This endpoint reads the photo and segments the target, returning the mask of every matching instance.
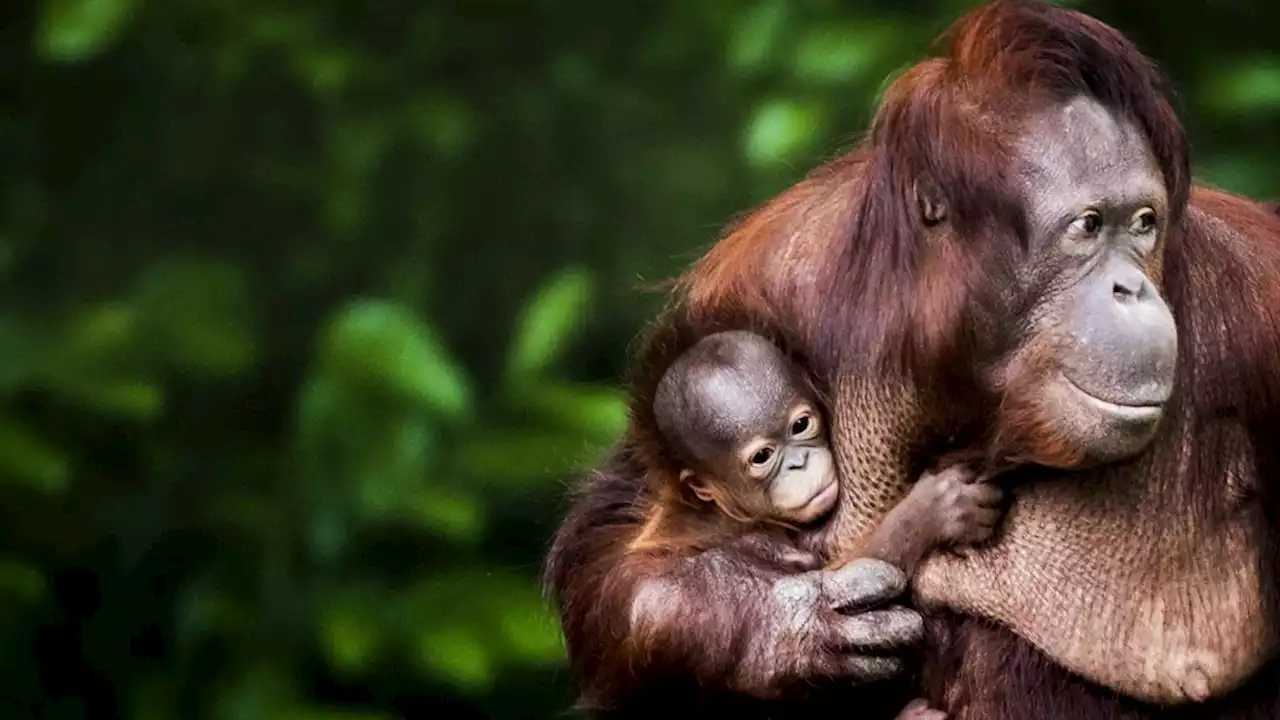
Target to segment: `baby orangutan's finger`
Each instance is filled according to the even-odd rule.
[[[1003,490],[997,485],[990,483],[975,483],[969,490],[970,496],[976,504],[985,507],[998,506],[1002,503],[1004,496]]]
[[[941,711],[929,708],[926,699],[917,699],[905,706],[901,712],[897,715],[895,720],[947,720],[947,714]]]

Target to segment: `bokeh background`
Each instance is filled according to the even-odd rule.
[[[618,385],[631,339],[662,299],[642,286],[674,274],[714,241],[720,227],[854,142],[886,81],[971,3],[940,0],[633,0],[3,0],[0,16],[0,717],[273,720],[439,717],[549,718],[566,716],[573,700],[556,621],[538,592],[539,564],[571,478],[607,449],[626,421]],[[1175,78],[1201,179],[1260,197],[1280,195],[1280,3],[1075,2],[1128,33]]]

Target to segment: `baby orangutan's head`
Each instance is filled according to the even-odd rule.
[[[729,331],[706,336],[678,358],[661,378],[655,398],[655,418],[666,443],[688,466],[681,476],[699,499],[717,504],[727,513],[741,520],[774,520],[795,524],[809,524],[828,515],[839,498],[832,457],[815,394],[796,368],[775,345],[759,335],[743,331]]]

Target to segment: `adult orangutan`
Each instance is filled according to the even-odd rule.
[[[937,450],[968,445],[1015,453],[1025,465],[1012,473],[1015,501],[996,544],[964,558],[940,555],[926,562],[912,588],[930,620],[925,675],[933,704],[960,718],[1259,718],[1280,716],[1276,581],[1280,574],[1274,477],[1280,462],[1280,218],[1259,203],[1191,185],[1185,137],[1158,72],[1120,33],[1086,16],[1040,2],[998,2],[969,13],[950,30],[943,53],[916,66],[890,87],[869,135],[855,151],[820,168],[741,223],[682,279],[671,310],[647,340],[631,431],[612,460],[585,483],[553,546],[547,567],[574,665],[593,700],[662,699],[655,677],[684,678],[701,690],[723,689],[740,699],[777,696],[809,681],[868,681],[899,667],[872,649],[914,636],[899,608],[840,619],[826,576],[769,574],[727,551],[687,556],[633,553],[630,542],[645,519],[644,475],[664,469],[645,401],[656,362],[692,338],[726,326],[765,329],[803,361],[829,391],[841,496],[828,540],[837,551],[855,548]],[[892,577],[861,593],[843,592],[865,603],[892,596]],[[860,633],[831,634],[849,620],[860,621]],[[902,626],[897,633],[873,631],[888,621]]]

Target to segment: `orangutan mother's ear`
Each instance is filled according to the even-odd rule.
[[[922,220],[926,227],[933,227],[945,221],[947,216],[947,209],[944,197],[934,183],[922,177],[915,182],[915,193]]]

